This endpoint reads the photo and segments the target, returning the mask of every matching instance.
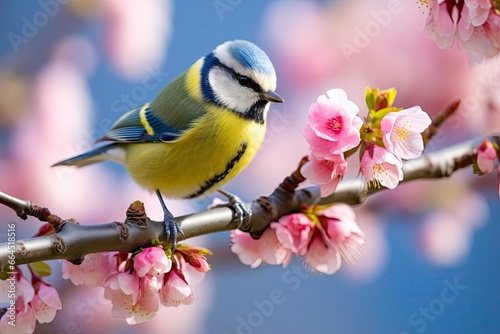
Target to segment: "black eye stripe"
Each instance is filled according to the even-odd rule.
[[[240,74],[231,68],[227,66],[220,62],[217,65],[223,69],[231,75],[235,80],[239,82],[239,78],[242,76],[246,77],[248,80],[248,84],[245,85],[245,87],[248,87],[255,91],[255,92],[262,93],[263,91],[259,84],[258,84],[251,78],[247,76]]]
[[[262,90],[260,86],[252,79],[246,76],[242,75],[238,75],[237,78],[240,85],[251,88],[252,89],[256,92],[262,92]],[[242,84],[241,81],[242,78],[246,78],[245,81],[246,81],[245,84]]]

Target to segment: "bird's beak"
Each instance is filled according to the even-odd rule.
[[[278,94],[271,90],[267,91],[260,94],[261,99],[271,102],[280,103],[284,102],[284,99],[278,95]]]

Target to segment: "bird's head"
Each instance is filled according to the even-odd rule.
[[[273,66],[267,55],[258,47],[251,42],[240,40],[236,40],[223,43],[205,57],[201,71],[201,86],[203,97],[210,102],[228,109],[245,118],[254,120],[260,123],[264,122],[266,112],[268,108],[269,102],[283,102],[282,98],[274,92],[276,88],[276,74]]]

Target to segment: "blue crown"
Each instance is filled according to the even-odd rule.
[[[242,40],[237,40],[229,42],[229,47],[228,49],[232,56],[243,66],[257,71],[269,75],[275,75],[275,71],[273,66],[267,54],[254,44],[250,42]]]

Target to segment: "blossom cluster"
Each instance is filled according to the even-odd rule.
[[[258,240],[253,239],[250,234],[237,230],[232,231],[231,238],[233,244],[231,249],[239,258],[242,263],[249,265],[253,268],[257,267],[262,263],[287,267],[293,255],[297,256],[303,259],[306,265],[316,272],[327,274],[334,274],[341,267],[342,259],[351,264],[355,263],[362,255],[365,238],[364,234],[355,221],[355,214],[351,207],[345,204],[335,204],[327,207],[304,207],[302,212],[281,217],[277,222],[273,222],[270,226]]]
[[[13,283],[9,280],[15,280],[15,293],[1,293],[2,298],[11,298],[15,296],[15,300],[1,300],[2,303],[8,303],[9,305],[5,313],[1,316],[0,323],[0,333],[10,334],[19,333],[33,333],[35,329],[37,321],[42,324],[51,322],[55,318],[57,311],[62,309],[62,305],[57,290],[45,282],[32,271],[32,275],[31,280],[24,276],[21,271],[17,268],[15,272],[15,276],[5,280],[0,280],[0,290],[4,292],[10,291],[8,287]]]
[[[310,146],[309,161],[301,167],[301,174],[312,183],[320,186],[322,198],[333,193],[347,169],[347,157],[361,149],[360,171],[370,185],[377,187],[383,186],[393,190],[403,178],[403,160],[416,158],[421,155],[424,147],[422,133],[431,123],[429,116],[420,107],[416,106],[406,109],[392,107],[396,94],[395,88],[381,91],[367,88],[365,99],[368,107],[368,116],[363,120],[358,116],[359,110],[358,106],[347,98],[346,93],[340,89],[333,89],[321,96],[309,108],[308,123],[303,131],[303,136]],[[271,223],[258,240],[254,240],[249,234],[237,230],[232,232],[232,251],[238,255],[241,262],[254,268],[262,263],[287,266],[293,255],[303,257],[305,263],[315,271],[327,274],[334,274],[340,267],[343,259],[350,263],[355,263],[361,255],[365,241],[364,234],[356,223],[353,210],[345,204],[335,204],[328,207],[319,207],[303,208],[300,213],[283,216],[276,222]]]
[[[85,285],[89,287],[104,287],[104,297],[112,302],[112,316],[120,318],[125,318],[128,324],[137,324],[151,320],[156,314],[161,305],[177,307],[182,304],[187,305],[192,304],[195,299],[195,293],[192,285],[202,280],[205,274],[210,268],[204,256],[211,253],[206,249],[180,245],[171,254],[170,250],[165,251],[162,245],[146,248],[136,254],[116,252],[88,254],[81,265],[76,265],[63,261],[63,278],[70,279],[74,285]]]
[[[426,24],[426,31],[429,37],[435,41],[440,48],[450,48],[456,41],[459,47],[469,52],[473,59],[480,60],[485,57],[491,57],[497,54],[500,50],[500,9],[498,1],[486,0],[426,0],[424,1],[419,1],[429,8],[429,14]]]
[[[366,94],[366,99],[369,111],[364,121],[358,115],[359,109],[353,102],[348,100],[345,91],[338,89],[334,89],[327,92],[327,96],[321,96],[310,106],[308,122],[303,132],[303,136],[310,145],[310,162],[304,165],[301,172],[312,183],[320,186],[322,198],[332,194],[347,169],[347,163],[345,157],[354,153],[358,148],[362,147],[360,167],[361,172],[368,182],[377,187],[384,186],[391,189],[395,188],[403,178],[402,166],[403,160],[416,158],[420,156],[424,147],[421,133],[432,123],[429,117],[419,106],[404,109],[391,107],[396,95],[396,89],[381,91],[377,89],[372,90],[368,88]]]

